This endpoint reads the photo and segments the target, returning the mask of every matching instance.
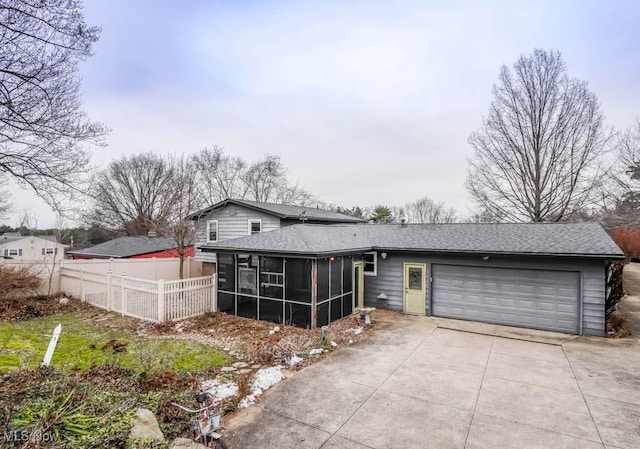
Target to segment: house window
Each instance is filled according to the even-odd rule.
[[[248,231],[249,235],[251,235],[261,233],[261,220],[248,220]]]
[[[42,255],[56,255],[57,253],[57,248],[42,248]]]
[[[4,256],[7,257],[18,256],[22,256],[22,249],[5,249],[4,252]]]
[[[210,242],[214,242],[218,241],[218,221],[216,220],[209,220],[211,221],[207,221],[207,241]]]
[[[377,275],[377,252],[368,252],[364,254],[364,275],[375,276]]]

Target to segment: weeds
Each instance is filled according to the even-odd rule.
[[[31,271],[30,267],[22,267],[0,266],[0,300],[35,294],[42,284],[42,280],[35,274]]]
[[[615,338],[625,338],[631,336],[631,332],[627,326],[626,315],[623,314],[617,311],[615,311],[609,315],[607,322],[607,330],[609,335]]]

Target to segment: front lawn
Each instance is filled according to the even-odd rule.
[[[150,371],[199,371],[224,365],[231,360],[222,352],[202,344],[189,341],[167,338],[162,339],[139,336],[133,333],[99,324],[102,316],[90,311],[75,311],[58,315],[54,315],[24,321],[0,323],[0,371],[7,371],[20,368],[34,369],[41,364],[53,331],[58,323],[62,323],[62,331],[52,361],[52,366],[64,369],[78,368],[86,369],[92,366],[108,363],[115,363],[123,367],[141,372]]]
[[[320,329],[308,330],[219,313],[212,313],[179,322],[153,324],[92,307],[73,299],[66,303],[55,297],[0,299],[0,429],[0,447],[103,448],[121,448],[146,447],[156,449],[168,449],[177,436],[192,437],[193,429],[190,415],[170,405],[174,401],[196,408],[194,393],[204,388],[216,396],[220,413],[229,413],[256,400],[264,388],[264,373],[277,371],[278,381],[282,378],[281,367],[296,370],[323,358],[336,348],[351,345],[366,337],[375,326],[364,326],[356,314],[333,323],[324,337]],[[129,439],[133,413],[140,407],[148,409],[154,414],[167,441],[163,443],[143,443]],[[40,367],[54,328],[62,323],[62,331],[50,367]],[[379,324],[390,318],[381,311]],[[25,435],[31,436],[32,442],[21,439]]]

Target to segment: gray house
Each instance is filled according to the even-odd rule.
[[[412,314],[437,316],[578,334],[601,335],[605,333],[605,292],[606,266],[612,260],[624,258],[622,252],[599,225],[594,223],[534,223],[528,224],[470,224],[380,225],[364,224],[328,225],[299,224],[263,234],[203,244],[200,251],[218,253],[218,297],[220,310],[247,317],[308,327],[325,325],[352,312],[355,307],[369,306],[392,309]]]
[[[217,242],[266,232],[301,223],[314,224],[359,223],[367,222],[365,220],[323,209],[317,208],[232,199],[227,199],[195,213],[190,218],[196,222],[195,259],[203,262],[203,275],[208,275],[215,272],[216,252],[200,250],[202,246]]]

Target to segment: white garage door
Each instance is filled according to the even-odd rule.
[[[579,273],[562,271],[531,270],[445,265],[432,265],[432,315],[436,316],[470,320],[571,333],[579,333]]]

